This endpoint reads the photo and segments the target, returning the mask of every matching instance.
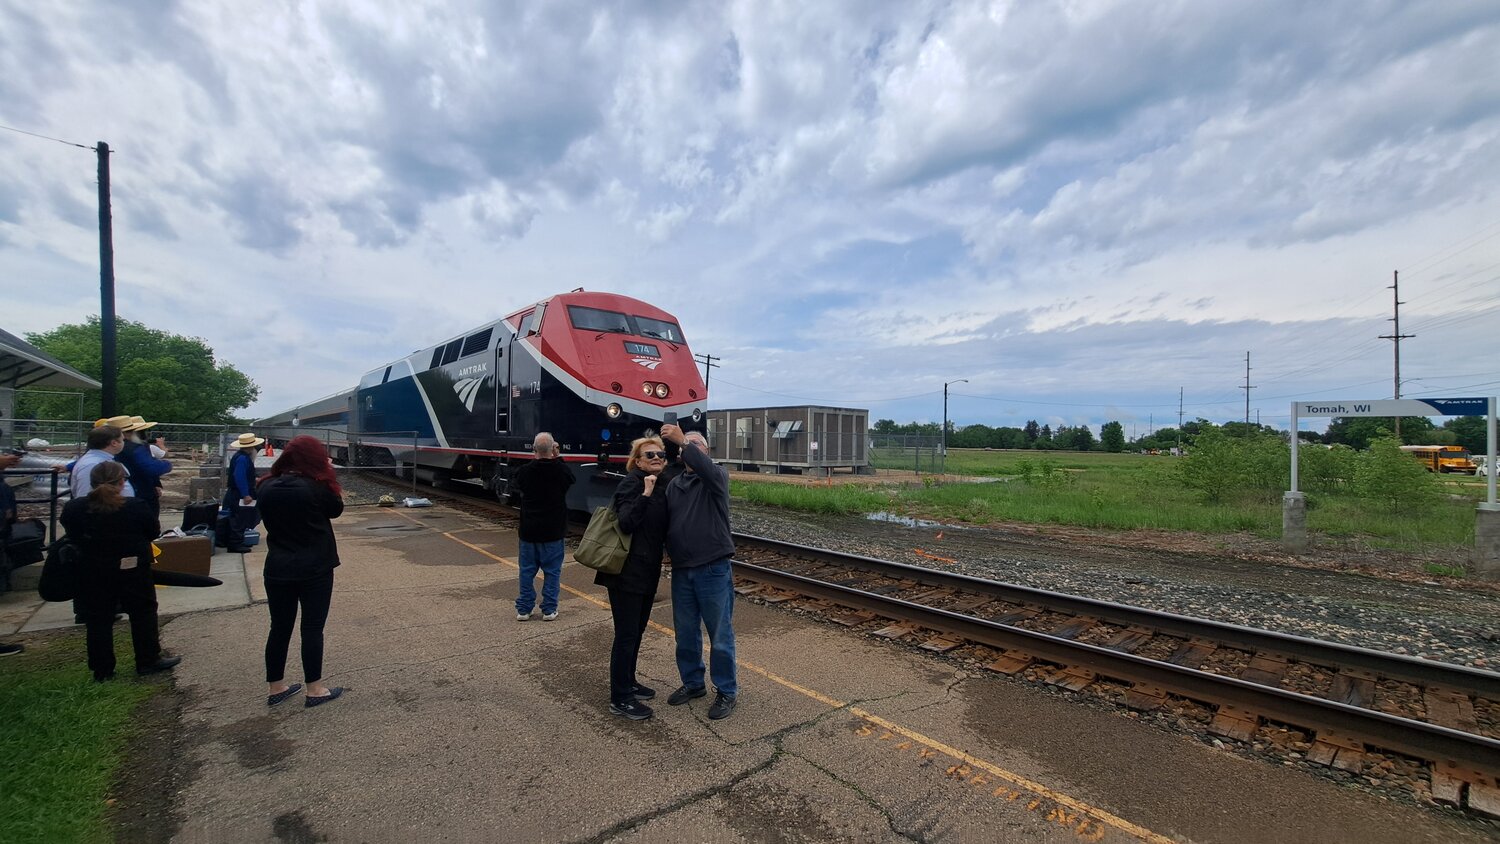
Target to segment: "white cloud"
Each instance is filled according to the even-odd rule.
[[[1410,268],[1406,312],[1421,329],[1411,346],[1413,374],[1437,385],[1494,382],[1497,343],[1465,315],[1500,293],[1500,230],[1444,258],[1443,248],[1500,221],[1499,8],[1460,2],[1349,4],[1085,2],[616,4],[446,2],[143,6],[58,3],[41,16],[19,0],[0,0],[0,124],[87,144],[111,142],[122,315],[204,338],[264,386],[264,411],[319,394],[381,362],[562,289],[612,289],[664,304],[679,315],[695,347],[725,357],[715,400],[744,406],[787,395],[917,412],[945,379],[971,377],[956,412],[1084,420],[1198,393],[1204,413],[1234,413],[1236,365],[1251,348],[1266,396],[1351,383],[1382,391],[1391,269]],[[25,333],[79,320],[96,309],[93,160],[90,152],[0,130],[0,274],[25,285],[3,327]],[[256,295],[250,321],[226,319],[225,303],[247,289]]]

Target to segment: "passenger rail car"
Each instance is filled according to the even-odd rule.
[[[534,457],[529,444],[539,430],[552,433],[577,479],[569,498],[570,508],[586,511],[610,499],[633,439],[658,428],[667,412],[675,412],[683,428],[701,430],[708,393],[676,318],[659,308],[623,295],[577,290],[560,294],[368,372],[355,388],[257,421],[275,443],[297,433],[323,433],[337,461],[411,468],[427,480],[478,479],[500,494],[517,468]]]

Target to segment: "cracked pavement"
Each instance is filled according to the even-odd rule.
[[[592,585],[592,572],[569,562],[558,621],[514,621],[515,537],[475,516],[436,508],[416,512],[355,508],[337,523],[341,556],[326,637],[326,681],[350,690],[341,700],[307,711],[297,700],[267,709],[261,652],[269,620],[264,604],[177,616],[163,630],[165,643],[186,658],[174,678],[183,695],[181,770],[178,841],[314,841],[513,840],[597,842],[716,841],[1452,841],[1485,840],[1475,827],[1285,770],[1244,760],[1099,707],[742,599],[735,606],[742,701],[730,719],[707,721],[712,696],[670,708],[664,698],[677,684],[665,582],[640,657],[640,680],[658,690],[654,719],[634,723],[608,714],[607,667],[612,628],[603,590]],[[294,642],[287,679],[302,679]],[[421,524],[420,531],[389,531],[392,524]]]

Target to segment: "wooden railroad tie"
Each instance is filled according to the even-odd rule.
[[[1259,727],[1260,720],[1258,714],[1230,705],[1220,705],[1208,727],[1210,733],[1242,741],[1248,742]]]
[[[1325,765],[1354,774],[1359,774],[1363,769],[1365,757],[1365,745],[1361,741],[1327,730],[1319,732],[1314,744],[1309,750],[1306,758],[1311,762]]]

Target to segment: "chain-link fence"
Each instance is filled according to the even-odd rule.
[[[920,474],[925,473],[940,474],[945,471],[945,463],[942,451],[942,437],[937,435],[895,434],[871,434],[870,439],[871,445],[869,453],[870,465],[878,469],[907,470]]]

